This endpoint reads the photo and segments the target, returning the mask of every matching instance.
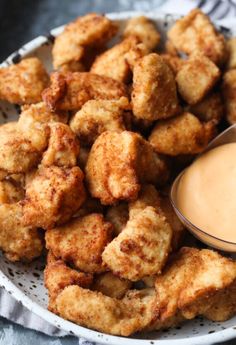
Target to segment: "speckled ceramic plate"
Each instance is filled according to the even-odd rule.
[[[175,345],[179,344],[184,345],[208,345],[227,340],[236,337],[236,317],[226,322],[221,323],[213,322],[200,318],[187,322],[183,326],[162,332],[156,332],[148,333],[127,338],[112,336],[87,329],[65,320],[55,315],[47,310],[47,292],[43,283],[43,279],[44,259],[36,261],[29,265],[19,263],[15,264],[9,262],[2,256],[0,256],[0,284],[4,288],[27,308],[55,326],[73,335],[80,336],[92,341],[105,344],[118,345]],[[51,49],[54,36],[60,33],[63,27],[50,31],[52,32],[46,37],[40,36],[33,40],[11,55],[2,65],[3,66],[19,62],[23,57],[30,56],[38,56],[50,72],[51,66]],[[155,21],[164,41],[166,31],[178,17],[170,14],[150,13],[143,13],[125,12],[127,13],[110,14],[109,18],[119,21],[121,30],[126,20],[133,16],[143,14]],[[19,108],[6,102],[0,102],[0,123],[16,120],[18,116]],[[220,30],[226,35],[231,35],[236,33],[236,28],[226,22],[223,26],[219,26]]]

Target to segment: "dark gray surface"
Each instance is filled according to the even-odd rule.
[[[23,44],[29,41],[39,35],[46,35],[50,29],[65,23],[82,14],[93,11],[102,13],[107,12],[131,10],[155,10],[165,0],[72,0],[0,0],[0,61],[4,60],[8,55],[17,49]],[[77,345],[75,344],[84,345],[75,338],[71,337],[59,338],[52,338],[41,333],[30,330],[18,325],[16,325],[6,319],[0,318],[0,345],[47,345]],[[236,345],[236,340],[224,343],[224,345]]]

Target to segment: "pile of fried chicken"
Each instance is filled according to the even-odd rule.
[[[47,250],[47,263],[44,276],[49,296],[49,310],[77,324],[109,334],[128,336],[135,332],[168,328],[201,315],[211,320],[224,321],[236,314],[236,262],[212,250],[186,246],[184,238],[185,230],[173,211],[168,195],[171,183],[176,175],[193,160],[196,155],[204,150],[210,141],[226,123],[236,123],[236,38],[225,39],[217,30],[206,15],[196,8],[175,23],[167,33],[167,40],[161,44],[161,37],[155,24],[146,17],[136,17],[129,20],[119,38],[119,42],[112,46],[110,41],[117,33],[118,25],[104,16],[92,13],[79,18],[68,24],[56,38],[52,48],[53,71],[49,76],[41,61],[35,57],[26,58],[16,64],[0,69],[0,99],[22,106],[18,121],[4,124],[0,128],[0,248],[9,261],[30,261],[41,256],[45,246]]]

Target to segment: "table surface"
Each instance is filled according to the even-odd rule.
[[[45,35],[53,28],[68,22],[77,16],[91,11],[103,13],[136,10],[153,10],[166,0],[70,0],[61,1],[55,0],[0,0],[0,61],[4,60],[8,55],[27,42],[39,35]],[[39,345],[83,345],[77,338],[71,337],[60,338],[50,337],[43,334],[12,323],[4,318],[0,318],[0,345]],[[224,345],[235,345],[236,340],[225,342]]]

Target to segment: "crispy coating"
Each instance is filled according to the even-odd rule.
[[[226,43],[224,37],[216,31],[208,16],[203,13],[200,9],[193,9],[189,14],[178,20],[177,20],[173,26],[169,31],[167,35],[178,51],[183,52],[189,55],[196,52],[201,52],[215,63],[219,65],[222,65],[227,57],[227,52]]]
[[[33,227],[29,227],[24,225],[22,219],[22,206],[18,203],[11,204],[0,204],[0,247],[3,251],[8,260],[13,261],[31,261],[35,258],[39,257],[42,251],[43,247],[43,243],[40,235],[37,229]]]
[[[43,91],[42,97],[50,110],[79,110],[88,100],[93,99],[99,100],[100,99],[106,99],[110,100],[115,99],[119,99],[123,96],[127,96],[125,85],[117,81],[107,77],[101,76],[86,72],[71,72],[63,73],[55,72],[51,74],[51,83],[49,87]]]
[[[83,174],[79,167],[68,168],[56,167],[57,166],[45,167],[41,166],[38,170],[29,176],[26,186],[26,198],[23,202],[23,220],[26,225],[41,227],[45,229],[51,228],[57,224],[61,224],[69,220],[74,213],[80,208],[85,199],[85,190],[83,184]]]
[[[218,122],[223,118],[224,114],[224,107],[221,95],[219,92],[214,92],[211,94],[206,96],[203,100],[198,103],[191,105],[187,107],[187,110],[197,116],[201,121],[205,121],[205,122],[209,121],[214,120]]]
[[[220,71],[216,65],[209,59],[203,55],[198,53],[199,54],[193,54],[185,63],[182,67],[177,74],[176,79],[178,90],[181,96],[187,103],[191,104],[195,104],[202,100],[206,95],[212,88],[220,77]]]
[[[205,312],[203,314],[206,318],[211,319],[209,320],[220,322],[228,320],[236,314],[236,280],[234,280],[234,281],[228,288],[223,290],[218,293],[217,292],[214,298],[213,296],[213,302],[211,303],[211,307]]]
[[[24,189],[17,183],[12,179],[7,179],[0,181],[0,204],[10,204],[15,203],[23,199],[24,197]]]
[[[117,205],[111,206],[108,209],[106,215],[106,219],[113,224],[114,228],[114,232],[117,237],[124,228],[129,218],[129,214],[128,207],[127,203],[122,202]]]
[[[129,220],[126,226],[123,230],[105,249],[102,255],[104,262],[112,272],[120,277],[134,281],[139,280],[146,276],[160,273],[169,253],[172,235],[172,231],[165,218],[161,215],[152,207],[147,207],[133,218]]]
[[[153,147],[156,152],[172,156],[191,154],[195,154],[199,153],[204,150],[207,145],[211,139],[213,139],[215,132],[215,121],[210,121],[205,123],[201,123],[196,116],[190,113],[186,112],[176,117],[171,119],[159,121],[154,128],[149,138],[149,141]]]
[[[117,335],[127,336],[143,329],[146,325],[150,323],[153,318],[155,305],[155,296],[151,295],[145,295],[138,291],[120,300],[106,296],[99,292],[87,290],[77,286],[68,286],[58,296],[56,300],[56,305],[60,316],[80,325],[106,333]]]
[[[77,285],[86,288],[90,287],[92,283],[93,278],[91,274],[86,273],[77,271],[69,267],[61,260],[55,258],[53,254],[49,251],[47,258],[47,264],[44,271],[44,283],[46,288],[48,289],[49,299],[48,309],[55,313],[57,312],[56,308],[55,303],[56,298],[61,291],[67,286],[72,285]]]
[[[236,68],[236,37],[232,37],[234,38],[230,38],[227,42],[227,49],[228,47],[229,54],[227,62],[227,69],[231,69]]]
[[[0,99],[5,100],[11,103],[22,104],[28,104],[40,102],[41,98],[41,94],[45,87],[48,85],[49,79],[48,75],[42,63],[38,58],[32,57],[23,60],[18,64],[3,68],[0,68]]]
[[[137,37],[139,41],[143,43],[148,49],[150,51],[154,50],[156,48],[160,41],[161,37],[155,25],[151,20],[144,16],[138,16],[140,17],[136,17],[129,19],[124,31],[123,34],[124,37],[128,37],[133,36]]]
[[[207,310],[213,306],[215,295],[227,290],[235,280],[236,276],[236,263],[229,259],[223,257],[219,254],[213,251],[205,249],[201,250],[186,247],[181,249],[179,253],[173,258],[161,276],[157,277],[156,284],[156,292],[158,297],[157,301],[160,313],[155,321],[158,328],[161,328],[161,324],[165,324],[174,318],[181,316],[187,319],[191,319],[198,315],[204,314]]]
[[[13,122],[15,123],[10,123],[0,126],[0,168],[9,173],[23,173],[28,171],[34,167],[38,164],[41,157],[40,153],[30,140],[24,134],[24,132],[19,129],[17,123]]]
[[[73,217],[82,217],[91,213],[103,213],[104,209],[104,207],[100,202],[98,199],[90,198],[92,197],[88,196],[85,201],[80,208]]]
[[[50,134],[48,146],[47,150],[43,154],[42,162],[41,163],[45,166],[52,166],[52,165],[64,167],[71,167],[76,166],[80,148],[79,143],[75,135],[72,131],[68,125],[61,123],[51,123],[50,126]]]
[[[58,114],[49,111],[44,103],[40,101],[40,103],[28,105],[23,106],[18,122],[18,128],[23,132],[25,137],[32,142],[35,148],[39,151],[45,150],[48,144],[49,134],[50,130],[48,125],[52,122],[62,122],[67,123],[67,113],[58,113]]]
[[[236,122],[236,69],[232,69],[225,73],[223,76],[222,90],[225,108],[227,121],[231,124],[235,124]]]
[[[131,71],[136,61],[140,58],[148,54],[148,50],[145,45],[141,44],[140,43],[138,38],[134,36],[130,36],[103,53],[96,58],[91,68],[91,72],[100,75],[112,78],[121,82],[125,83],[129,81],[131,75]]]
[[[117,27],[114,23],[104,16],[95,13],[91,13],[84,16],[78,18],[74,21],[70,23],[65,27],[63,32],[56,37],[52,52],[54,69],[66,65],[68,68],[68,64],[74,64],[80,61],[85,53],[87,48],[95,46],[103,45],[111,38],[115,35],[117,31]]]
[[[164,60],[164,61],[171,69],[175,76],[176,76],[179,71],[184,65],[186,61],[186,60],[181,59],[179,56],[174,56],[170,54],[164,53],[166,54],[161,54],[161,56]]]
[[[116,276],[111,272],[107,272],[102,274],[97,277],[94,284],[93,285],[93,290],[101,292],[102,294],[110,297],[113,298],[121,299],[131,287],[133,283],[128,280],[124,279],[122,279]]]
[[[179,56],[178,52],[171,40],[167,39],[165,43],[164,49],[164,53],[168,55],[175,56]]]
[[[46,246],[56,257],[72,264],[77,268],[83,271],[92,273],[105,271],[102,261],[101,255],[106,245],[111,241],[112,229],[112,225],[104,220],[102,215],[94,213],[86,216],[74,219],[67,224],[62,226],[47,230],[45,238],[46,240]]]
[[[123,111],[128,108],[129,102],[127,98],[123,97],[118,100],[91,100],[85,103],[82,107],[72,118],[70,122],[70,126],[73,132],[77,135],[84,145],[91,145],[96,139],[100,134],[107,130],[112,131],[119,132],[125,130],[125,127],[123,119]]]
[[[172,71],[169,66],[165,62],[163,58],[157,54],[153,53],[143,57],[135,64],[133,72],[133,78],[132,105],[134,115],[138,118],[150,120],[155,120],[170,117],[176,114],[179,109],[174,76]]]
[[[157,210],[160,210],[161,199],[159,194],[154,186],[149,184],[150,185],[146,184],[147,185],[142,185],[142,187],[139,193],[138,198],[134,201],[129,203],[129,219],[133,219],[142,211],[148,206],[151,206]]]
[[[154,153],[150,145],[139,135],[135,133],[126,131],[119,133],[107,131],[101,134],[92,146],[86,167],[86,177],[89,190],[92,196],[96,198],[100,198],[102,204],[109,205],[113,204],[119,200],[136,200],[140,188],[140,184],[145,182],[156,183],[163,181],[167,175],[167,168],[165,162]]]

